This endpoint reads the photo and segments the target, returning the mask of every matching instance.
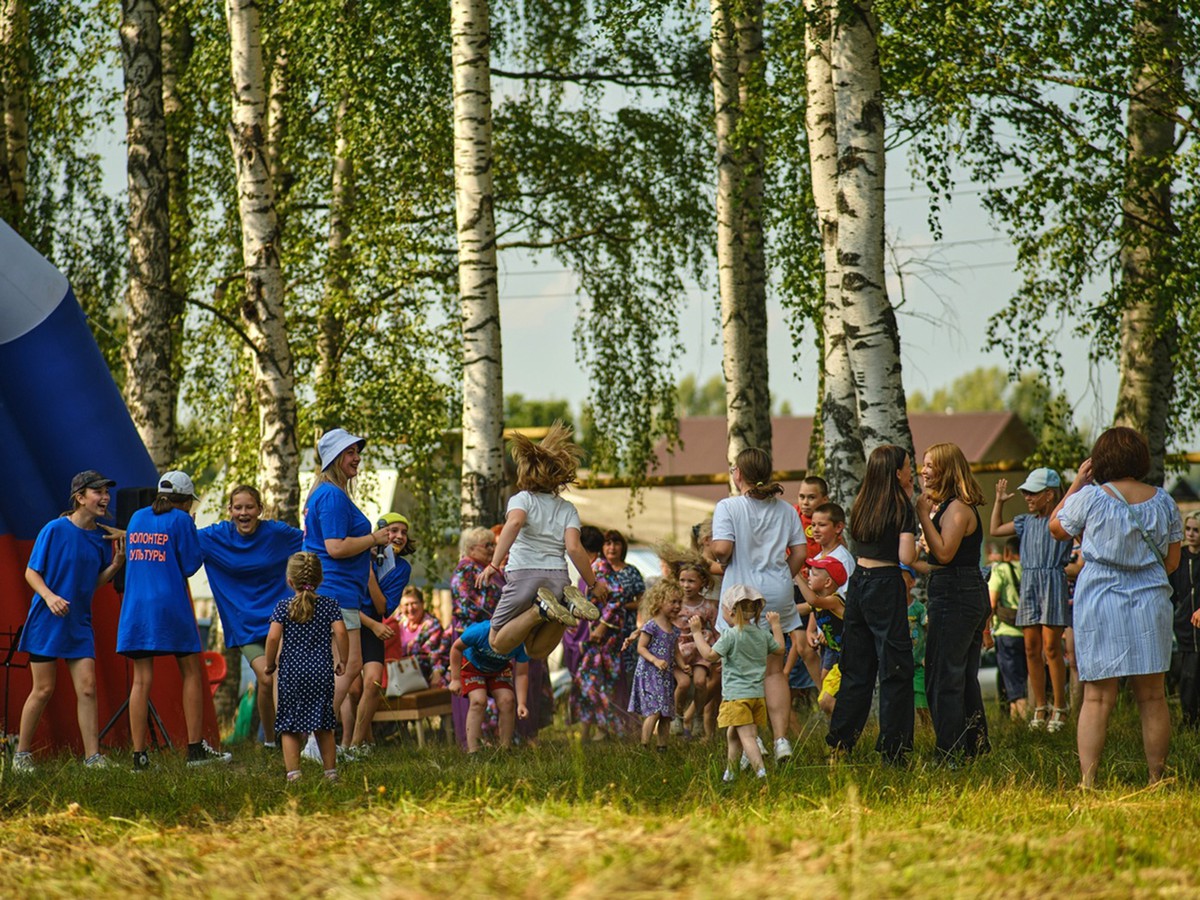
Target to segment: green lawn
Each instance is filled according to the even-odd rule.
[[[724,786],[719,746],[675,743],[664,757],[608,741],[585,746],[561,733],[523,751],[466,758],[452,748],[389,744],[368,761],[342,766],[343,782],[327,786],[314,766],[297,785],[285,786],[281,759],[254,748],[237,748],[233,767],[187,770],[180,759],[165,759],[153,773],[84,771],[74,760],[44,760],[36,774],[0,780],[0,874],[3,896],[464,896],[761,895],[817,897],[1066,895],[1071,896],[1196,895],[1200,890],[1200,738],[1177,733],[1165,784],[1148,791],[1135,714],[1121,708],[1112,731],[1097,793],[1078,791],[1073,731],[1037,735],[993,717],[994,752],[964,771],[948,772],[925,761],[933,737],[920,734],[918,754],[907,772],[877,766],[868,733],[853,760],[829,767],[817,732],[798,744],[796,757],[762,784],[749,777]]]

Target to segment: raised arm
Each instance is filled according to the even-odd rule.
[[[1008,537],[1016,534],[1016,529],[1013,522],[1003,523],[1003,507],[1006,501],[1014,497],[1013,493],[1008,492],[1008,484],[1007,479],[1000,478],[996,484],[996,493],[989,524],[990,533],[992,537]]]
[[[720,655],[714,651],[706,639],[703,633],[703,620],[698,616],[693,616],[687,621],[693,637],[694,644],[701,657],[710,662],[716,662],[720,660]]]

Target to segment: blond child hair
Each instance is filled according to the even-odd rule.
[[[572,431],[560,420],[556,420],[539,444],[519,433],[513,435],[511,452],[517,468],[516,483],[517,490],[558,495],[564,487],[574,482],[582,454],[581,448],[571,441]]]
[[[297,552],[289,558],[286,569],[287,582],[297,590],[296,596],[289,602],[288,615],[290,620],[299,623],[306,623],[312,619],[315,609],[316,589],[322,581],[323,572],[320,559],[316,554],[309,552]]]

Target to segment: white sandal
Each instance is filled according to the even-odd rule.
[[[1050,705],[1036,706],[1033,711],[1033,716],[1029,722],[1029,728],[1032,730],[1040,730],[1048,727],[1048,716],[1052,708]]]
[[[1061,730],[1065,725],[1069,711],[1069,707],[1060,708],[1056,707],[1052,707],[1052,712],[1049,720],[1046,725],[1047,732],[1055,733]]]

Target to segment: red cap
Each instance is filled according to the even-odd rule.
[[[806,565],[811,568],[824,569],[838,587],[844,586],[848,580],[848,575],[842,562],[834,556],[826,556],[818,558],[810,558],[806,560]]]

